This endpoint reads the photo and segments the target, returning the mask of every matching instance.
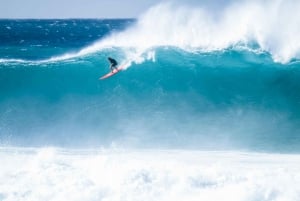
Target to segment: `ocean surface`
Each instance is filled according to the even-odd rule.
[[[192,7],[165,3],[155,6],[136,19],[0,19],[0,201],[28,200],[33,201],[51,200],[56,201],[67,200],[146,201],[192,200],[211,201],[225,200],[238,201],[300,201],[300,38],[299,3],[277,1],[273,3],[237,3],[224,8],[217,15],[208,7]],[[114,57],[125,70],[105,80],[98,79],[110,71],[107,57]]]

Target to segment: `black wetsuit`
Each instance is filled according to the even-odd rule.
[[[110,62],[112,67],[116,67],[118,64],[116,60],[111,58],[108,58],[108,59]]]
[[[116,69],[118,72],[117,66],[118,64],[116,60],[112,58],[108,57],[108,59],[111,65],[110,66],[111,71],[113,72],[113,69]]]

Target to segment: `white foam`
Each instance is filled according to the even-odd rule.
[[[246,1],[232,2],[217,10],[209,9],[202,5],[192,7],[188,5],[184,5],[167,3],[161,3],[148,10],[145,14],[140,17],[135,25],[120,33],[115,33],[108,37],[81,51],[83,54],[99,50],[104,47],[133,47],[145,50],[158,46],[176,46],[184,49],[195,48],[205,51],[210,51],[221,50],[242,43],[247,44],[255,42],[265,51],[270,52],[275,61],[285,63],[300,56],[300,40],[298,36],[300,32],[300,13],[298,12],[300,8],[300,2],[289,0],[285,1],[279,0],[271,1],[259,1]]]
[[[89,200],[101,200],[114,201],[121,200],[143,201],[153,200],[162,201],[175,200],[196,200],[213,201],[218,200],[247,201],[266,201],[299,200],[300,190],[300,155],[265,154],[236,152],[191,151],[169,150],[76,150],[45,148],[35,149],[7,148],[0,148],[0,201],[25,200],[36,201],[40,200],[59,201],[67,199],[71,201]]]
[[[0,59],[0,63],[10,63],[14,62],[15,63],[22,63],[26,62],[26,60],[18,59]]]

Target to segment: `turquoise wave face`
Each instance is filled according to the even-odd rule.
[[[2,63],[0,70],[0,127],[2,144],[28,146],[42,146],[46,145],[78,147],[105,146],[145,147],[214,149],[242,149],[272,151],[299,151],[299,108],[300,72],[296,63],[286,65],[274,63],[268,54],[258,54],[245,51],[228,50],[220,52],[202,53],[192,53],[169,47],[161,47],[153,50],[156,56],[154,61],[147,60],[139,64],[134,63],[127,69],[108,79],[100,81],[98,78],[109,71],[107,56],[122,57],[125,53],[120,49],[103,50],[97,53],[62,61],[39,63]]]
[[[274,62],[274,55],[261,50],[258,43],[234,45],[226,49],[206,51],[200,48],[184,48],[175,44],[182,44],[171,37],[174,46],[158,45],[160,40],[164,41],[165,34],[150,35],[153,40],[145,41],[148,29],[152,23],[148,24],[148,14],[136,24],[134,20],[0,20],[0,95],[0,145],[17,146],[34,146],[89,147],[105,146],[165,148],[225,149],[299,152],[299,91],[300,87],[299,80],[300,74],[297,61],[282,64]],[[108,55],[116,58],[121,65],[126,64],[127,69],[108,79],[100,81],[99,77],[109,72]]]

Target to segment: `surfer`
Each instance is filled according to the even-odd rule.
[[[115,69],[118,71],[117,65],[118,65],[117,61],[114,59],[110,57],[108,57],[109,63],[110,61],[110,68],[112,73],[114,68]]]

